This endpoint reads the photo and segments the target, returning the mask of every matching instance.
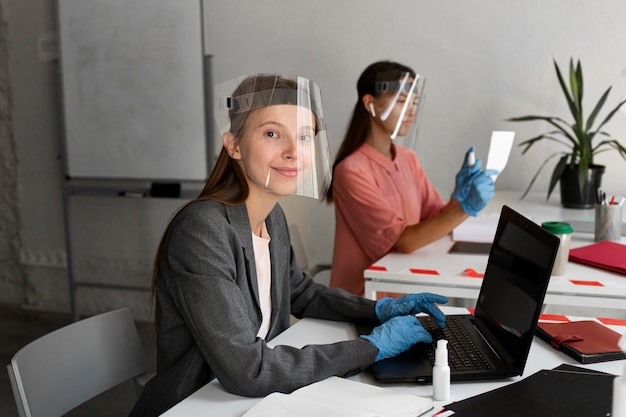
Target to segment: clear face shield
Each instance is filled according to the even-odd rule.
[[[248,178],[266,190],[281,195],[295,194],[322,200],[328,190],[331,179],[330,153],[319,87],[306,78],[279,74],[257,74],[237,78],[215,86],[215,115],[217,126],[223,139],[237,141],[242,156],[238,161]]]
[[[425,77],[407,72],[392,71],[388,73],[382,73],[378,75],[375,87],[376,107],[376,112],[380,119],[387,127],[391,138],[394,142],[415,149],[421,107],[424,99],[423,93]]]

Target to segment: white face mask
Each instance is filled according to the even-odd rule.
[[[390,139],[413,148],[416,142],[417,130],[421,106],[424,100],[423,93],[425,78],[417,74],[413,75],[409,72],[400,73],[396,72],[379,74],[375,89],[377,103],[382,103],[375,111],[383,122],[391,122]]]
[[[331,178],[330,155],[319,87],[306,78],[279,74],[256,74],[249,76],[241,77],[219,84],[215,88],[214,110],[217,126],[222,136],[227,133],[240,141],[240,149],[256,153],[248,155],[241,155],[241,164],[249,179],[264,189],[280,195],[292,194],[322,199],[328,190]],[[250,134],[253,139],[263,138],[264,146],[254,148],[243,142]],[[266,124],[249,126],[247,121],[260,118],[259,114]],[[263,167],[253,161],[257,157],[261,159],[266,158]]]

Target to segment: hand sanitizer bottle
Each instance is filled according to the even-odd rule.
[[[435,355],[435,363],[433,369],[433,399],[439,401],[448,401],[450,397],[450,369],[448,363],[448,359],[447,340],[442,339],[437,341],[437,345]]]
[[[623,372],[621,376],[617,376],[614,380],[613,388],[612,411],[611,417],[626,417],[626,364],[625,364]],[[626,352],[626,335],[622,335],[618,344],[622,351]]]

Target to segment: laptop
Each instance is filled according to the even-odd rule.
[[[429,316],[417,316],[423,325],[433,336],[433,344],[418,343],[409,350],[395,357],[376,362],[370,367],[374,380],[381,382],[431,382],[436,340],[443,338],[447,339],[452,381],[496,379],[521,375],[524,369],[547,289],[560,239],[506,205],[502,208],[474,314],[446,315],[446,328],[440,329]],[[373,324],[359,323],[360,334],[368,334]],[[465,349],[475,349],[479,353],[462,354]]]

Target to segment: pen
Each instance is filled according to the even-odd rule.
[[[609,205],[613,205],[615,201],[615,197],[614,194],[611,198],[610,203],[609,201]]]

